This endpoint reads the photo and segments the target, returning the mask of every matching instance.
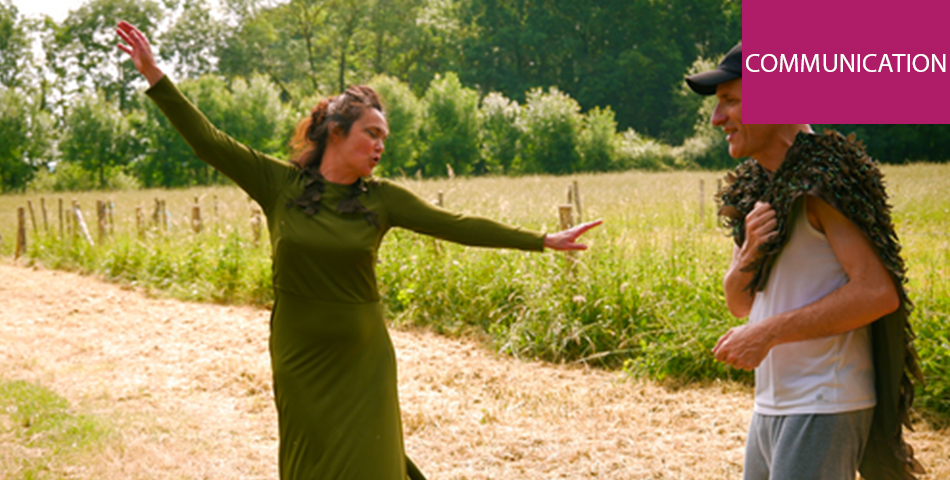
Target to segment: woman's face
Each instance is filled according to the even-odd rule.
[[[384,147],[384,142],[389,133],[388,124],[383,114],[375,108],[366,108],[358,120],[353,123],[348,134],[344,137],[337,136],[338,145],[343,162],[347,169],[360,177],[370,176],[374,167],[379,163]]]

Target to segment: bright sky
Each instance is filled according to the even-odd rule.
[[[13,0],[14,5],[22,16],[28,16],[35,17],[43,15],[49,15],[58,23],[63,21],[68,15],[70,11],[76,10],[89,0]],[[212,0],[208,3],[214,6],[220,3],[216,0]],[[212,13],[216,10],[212,8]]]
[[[58,22],[63,21],[71,10],[77,10],[84,2],[84,0],[13,0],[13,3],[21,15],[34,17],[42,15],[48,15]]]

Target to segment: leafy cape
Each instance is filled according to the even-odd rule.
[[[741,247],[745,239],[745,218],[758,201],[769,203],[777,214],[777,234],[759,248],[765,254],[742,270],[754,272],[754,278],[746,288],[759,291],[765,288],[771,270],[788,239],[792,223],[791,212],[796,200],[807,194],[820,198],[843,214],[862,231],[889,272],[900,297],[900,308],[870,324],[877,400],[870,435],[859,470],[866,480],[912,480],[924,472],[910,445],[903,441],[902,425],[910,429],[909,412],[914,396],[912,377],[924,383],[913,342],[915,335],[907,319],[913,307],[904,288],[906,268],[900,254],[901,247],[893,227],[881,172],[852,133],[847,137],[830,130],[821,135],[799,133],[780,167],[772,174],[752,159],[748,160],[727,175],[725,186],[719,193],[720,221],[728,229],[736,244]]]

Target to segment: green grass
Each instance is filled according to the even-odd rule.
[[[478,335],[496,350],[524,358],[586,363],[607,368],[622,368],[634,374],[677,381],[731,378],[749,382],[751,375],[715,363],[710,351],[721,333],[743,321],[733,318],[725,307],[720,280],[732,253],[731,241],[716,224],[712,194],[719,172],[629,173],[560,177],[486,178],[406,182],[411,190],[432,201],[442,190],[447,208],[482,215],[527,228],[551,231],[557,230],[557,205],[565,202],[567,185],[576,179],[580,184],[585,219],[604,218],[605,224],[585,237],[592,250],[579,254],[573,273],[567,273],[566,256],[556,253],[532,253],[466,248],[397,230],[390,233],[381,249],[378,273],[381,293],[391,321],[400,325],[418,325],[451,335]],[[59,241],[58,225],[50,234],[32,238],[28,261],[54,267],[93,273],[187,299],[267,305],[272,301],[268,242],[252,245],[247,197],[232,187],[181,191],[150,191],[116,194],[116,236],[94,249],[78,240]],[[950,414],[950,348],[946,326],[950,309],[950,251],[946,232],[950,231],[950,165],[886,166],[885,171],[894,206],[894,217],[909,270],[908,290],[917,307],[912,317],[928,385],[919,391],[918,404],[942,415]],[[141,205],[149,216],[156,197],[166,198],[173,223],[167,232],[153,227],[143,240],[136,237],[134,206]],[[0,196],[0,252],[12,253],[12,206],[25,204],[25,197]],[[201,234],[190,233],[187,219],[194,196],[200,196],[208,224]],[[106,194],[77,194],[88,217],[96,198],[109,199]],[[704,215],[699,214],[699,181],[705,182]],[[209,214],[213,196],[219,197],[219,214]]]
[[[95,451],[110,434],[110,428],[101,420],[93,416],[77,413],[64,398],[41,385],[20,380],[0,380],[0,445],[5,453],[0,453],[0,470],[12,476],[4,478],[26,480],[64,478],[64,469]]]

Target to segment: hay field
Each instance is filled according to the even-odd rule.
[[[420,366],[419,374],[401,364],[408,449],[434,478],[736,478],[750,401],[749,376],[717,364],[708,352],[720,334],[736,323],[723,306],[720,281],[732,246],[713,219],[713,192],[718,172],[627,173],[549,177],[401,181],[432,202],[441,191],[447,208],[483,215],[537,230],[557,229],[557,205],[565,202],[567,185],[580,182],[584,219],[603,218],[606,224],[585,237],[592,249],[579,255],[573,274],[567,274],[565,256],[464,248],[401,231],[391,232],[381,250],[378,280],[402,362]],[[21,264],[82,272],[123,286],[110,288],[90,280],[64,289],[114,288],[105,298],[59,296],[54,277],[42,277],[45,294],[23,302],[25,323],[5,321],[0,337],[0,373],[0,395],[47,406],[59,424],[31,426],[30,435],[53,440],[24,444],[11,425],[31,421],[31,413],[0,415],[0,442],[6,442],[0,462],[36,457],[38,463],[13,468],[22,479],[33,465],[57,472],[49,478],[108,478],[104,472],[127,471],[125,478],[273,478],[273,436],[263,324],[264,311],[239,305],[266,306],[271,300],[268,241],[252,244],[248,197],[233,187],[46,195],[50,233],[44,235],[38,195],[0,195],[0,256],[13,254],[15,208],[32,199],[41,233],[34,235],[28,222],[29,249]],[[913,316],[928,387],[918,392],[918,404],[929,421],[918,424],[927,463],[947,479],[946,427],[950,406],[950,245],[950,165],[885,166],[897,226],[909,272],[908,290],[917,307]],[[56,199],[79,200],[87,219],[93,219],[96,199],[114,201],[115,234],[95,247],[58,235]],[[200,334],[186,330],[165,339],[165,329],[193,311],[229,319],[227,329],[194,320],[190,328],[226,339],[205,345]],[[167,201],[169,229],[151,226],[140,240],[136,234],[135,207],[141,207],[148,221],[157,197]],[[206,227],[200,235],[190,232],[190,211],[197,195]],[[41,354],[62,338],[67,352],[48,365]],[[76,474],[44,464],[46,450],[57,451],[55,464],[82,465]],[[38,324],[29,312],[39,304],[57,311]],[[93,320],[104,322],[88,342],[78,340]],[[121,344],[100,344],[112,332],[123,332]],[[181,304],[170,298],[234,305]],[[56,444],[56,428],[74,433]],[[81,355],[101,350],[109,354],[91,359]],[[452,368],[430,368],[450,360]],[[692,443],[698,435],[710,448]],[[100,366],[84,374],[86,363]],[[12,307],[1,305],[6,320]],[[558,368],[537,360],[569,365]],[[674,391],[662,385],[687,385]],[[238,357],[220,357],[234,349]],[[135,457],[127,469],[115,469]]]
[[[16,267],[0,262],[0,373],[0,479],[276,479],[276,416],[272,404],[267,339],[268,311],[259,308],[202,304],[152,298],[139,291],[71,273]],[[752,392],[746,386],[726,381],[676,388],[597,369],[521,361],[493,354],[471,339],[450,339],[423,330],[392,330],[400,371],[400,391],[407,451],[431,479],[711,479],[739,479]],[[67,404],[58,414],[64,427],[33,431],[20,420],[2,386],[18,381],[47,389]],[[920,422],[911,438],[933,479],[950,478],[950,432]],[[76,437],[68,426],[93,424],[99,435]]]
[[[400,180],[422,197],[434,201],[441,191],[447,209],[483,215],[532,229],[551,231],[558,229],[557,205],[565,203],[567,186],[576,180],[580,186],[584,219],[603,218],[606,223],[584,238],[593,248],[577,257],[577,267],[568,275],[566,256],[554,253],[536,254],[460,247],[399,230],[389,233],[381,249],[378,273],[381,294],[390,319],[397,324],[421,326],[452,335],[481,334],[492,349],[526,359],[588,363],[652,378],[703,381],[719,378],[749,381],[748,375],[721,366],[708,354],[721,332],[738,323],[724,307],[720,278],[731,253],[731,244],[715,221],[713,193],[719,172],[625,173],[548,177]],[[64,196],[68,204],[75,197],[91,220],[96,199],[114,201],[115,235],[94,247],[72,238],[59,239],[57,214],[48,214],[51,232],[46,235],[38,212],[39,234],[31,236],[27,262],[48,267],[94,273],[114,281],[185,300],[264,305],[272,302],[269,249],[266,239],[255,245],[251,238],[250,205],[245,195],[234,188],[216,187],[174,191],[157,190],[121,193],[87,193]],[[926,372],[940,380],[950,368],[950,338],[945,327],[950,313],[950,254],[946,233],[950,228],[950,165],[920,164],[884,167],[894,206],[894,216],[909,270],[908,290],[917,307],[912,320],[921,334],[918,343]],[[31,200],[38,211],[39,196],[0,196],[0,252],[12,254],[15,207]],[[950,413],[950,381],[938,381],[919,393],[921,402],[943,414]],[[149,227],[143,239],[136,235],[135,209],[140,206],[148,224],[156,197],[166,201],[168,227]],[[190,232],[191,206],[197,196],[206,226],[200,235]],[[59,196],[47,196],[48,211],[53,212]]]

